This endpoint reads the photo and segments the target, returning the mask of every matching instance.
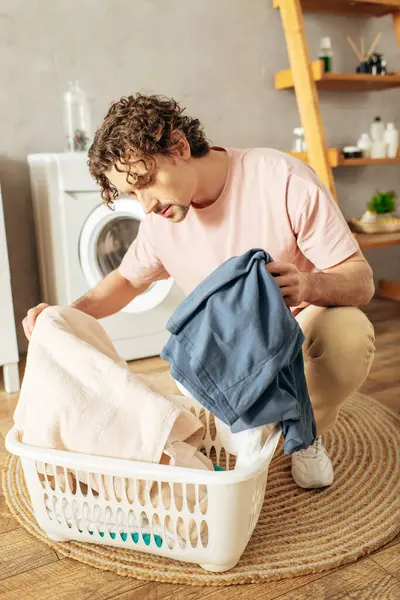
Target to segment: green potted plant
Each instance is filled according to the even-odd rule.
[[[396,195],[394,191],[390,191],[384,192],[378,191],[371,199],[368,204],[368,211],[380,217],[385,216],[390,216],[395,211],[396,205]]]
[[[378,190],[368,203],[367,209],[360,218],[351,220],[351,224],[357,232],[366,233],[380,233],[387,232],[392,233],[400,231],[400,216],[396,216],[394,212],[396,208],[396,193],[393,191],[382,192]]]

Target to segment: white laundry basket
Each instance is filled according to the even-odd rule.
[[[222,572],[233,568],[239,560],[255,528],[263,503],[269,465],[278,443],[281,431],[279,426],[275,427],[267,440],[258,460],[248,469],[233,470],[235,460],[222,446],[216,434],[213,416],[197,404],[190,408],[205,424],[204,451],[215,463],[226,470],[214,472],[52,450],[27,445],[21,442],[18,430],[14,427],[6,436],[6,446],[9,452],[21,457],[23,469],[37,522],[50,539],[57,541],[75,540],[131,549],[198,564],[209,571]]]

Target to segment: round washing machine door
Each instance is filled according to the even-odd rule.
[[[79,252],[81,267],[88,283],[92,288],[96,285],[108,274],[119,267],[123,257],[138,233],[140,222],[144,217],[144,212],[140,203],[132,198],[127,199],[120,199],[115,202],[115,211],[111,211],[106,205],[100,205],[94,209],[85,222],[81,232],[79,247]],[[175,281],[171,278],[154,283],[143,293],[130,302],[122,311],[132,313],[140,313],[151,310],[160,304],[167,297]]]

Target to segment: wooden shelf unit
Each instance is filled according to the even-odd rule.
[[[344,158],[342,151],[338,148],[328,148],[328,156],[329,164],[332,168],[352,166],[372,166],[396,164],[400,164],[400,151],[396,158],[373,159],[371,158]],[[292,151],[288,153],[306,163],[310,163],[307,152],[296,152]]]
[[[396,233],[383,233],[375,234],[353,233],[354,236],[360,245],[361,249],[366,249],[382,247],[387,247],[395,245],[400,245],[400,232]]]
[[[324,63],[320,60],[312,62],[312,75],[318,89],[329,91],[336,91],[340,92],[345,91],[351,92],[358,91],[381,91],[390,89],[400,87],[400,73],[396,73],[387,75],[378,75],[351,73],[325,73],[324,68]],[[275,74],[275,86],[277,90],[294,88],[294,81],[291,69],[286,69]]]
[[[304,11],[321,12],[337,14],[347,14],[351,15],[379,17],[394,13],[400,10],[400,0],[311,0],[301,0],[301,6]],[[274,0],[274,7],[279,8],[283,0]]]
[[[337,165],[333,165],[338,167],[347,166],[370,166],[387,165],[396,164],[400,163],[400,154],[395,158],[371,159],[373,158],[356,158],[348,159],[344,157],[340,151],[341,156]]]
[[[325,73],[322,61],[311,61],[304,25],[303,10],[341,14],[349,14],[377,17],[392,14],[398,46],[400,50],[400,0],[273,0],[273,6],[279,8],[288,51],[290,68],[275,74],[275,87],[279,90],[294,88],[301,122],[304,129],[307,146],[307,153],[292,153],[310,164],[337,200],[336,190],[333,174],[333,168],[343,166],[356,166],[394,164],[400,162],[400,157],[393,159],[345,159],[339,149],[328,148],[322,119],[318,91],[323,90],[339,92],[354,91],[366,92],[384,90],[400,87],[400,73],[373,76],[368,74],[348,73]],[[392,234],[354,234],[362,249],[400,245],[400,233]],[[400,282],[381,281],[379,290],[384,297],[400,299]]]

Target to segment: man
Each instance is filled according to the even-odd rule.
[[[199,121],[186,116],[177,102],[172,99],[137,94],[120,100],[112,105],[95,137],[89,152],[89,170],[101,187],[103,199],[110,204],[121,194],[129,194],[140,201],[147,215],[141,224],[139,232],[119,267],[72,306],[97,318],[105,317],[120,310],[154,281],[172,276],[187,295],[225,260],[255,247],[263,248],[276,260],[265,268],[275,276],[285,302],[293,311],[306,337],[303,349],[307,382],[317,424],[319,437],[312,447],[292,456],[292,473],[297,484],[305,488],[328,486],[333,482],[332,464],[322,445],[320,435],[334,425],[341,403],[365,381],[373,359],[374,335],[372,325],[357,307],[368,304],[374,292],[372,273],[333,198],[312,170],[300,161],[272,149],[236,150],[209,146]],[[24,321],[24,329],[29,339],[37,316],[47,305],[41,304],[29,311]]]

